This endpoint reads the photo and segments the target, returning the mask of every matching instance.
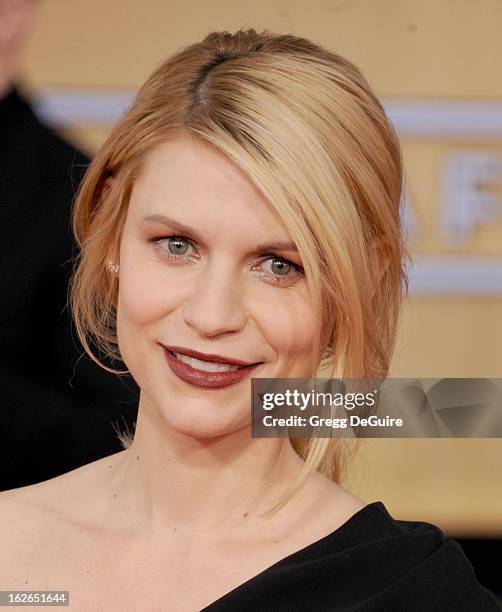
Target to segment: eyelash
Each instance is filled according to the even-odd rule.
[[[185,236],[175,234],[166,236],[156,237],[149,240],[156,247],[162,251],[162,255],[173,260],[184,260],[190,263],[193,263],[193,258],[185,255],[176,255],[167,251],[160,246],[160,242],[169,240],[174,238],[183,240],[195,248],[193,242]],[[266,255],[261,259],[261,263],[270,259],[290,264],[292,267],[300,277],[304,277],[304,269],[300,266],[291,261],[276,255]],[[268,278],[272,277],[275,284],[281,286],[290,284],[289,275],[283,276],[278,276],[272,273],[262,273],[261,275]]]

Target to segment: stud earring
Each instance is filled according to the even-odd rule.
[[[119,265],[114,263],[113,262],[113,261],[109,259],[107,262],[107,266],[110,272],[117,274],[118,274],[119,270]]]

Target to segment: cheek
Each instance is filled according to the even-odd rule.
[[[151,354],[152,344],[159,342],[162,338],[162,321],[175,309],[179,299],[176,283],[170,283],[166,292],[166,278],[161,282],[158,275],[146,266],[121,266],[119,282],[117,320],[117,335],[120,353],[124,362],[135,377],[141,378],[141,373]]]
[[[165,307],[166,293],[152,276],[132,267],[121,272],[118,299],[119,311],[124,326],[141,326],[146,324],[157,316],[161,309]]]
[[[155,263],[148,261],[144,264],[138,263],[124,266],[120,271],[119,292],[118,299],[119,311],[124,327],[129,326],[138,328],[157,323],[176,309],[186,298],[186,291],[183,290],[184,284],[180,282],[180,278],[174,274],[170,275],[166,270]]]
[[[268,302],[266,311],[262,313],[262,319],[269,343],[273,346],[279,359],[284,359],[292,361],[310,356],[313,345],[315,329],[314,320],[314,315],[310,301],[303,293],[289,293],[276,302],[272,301]]]

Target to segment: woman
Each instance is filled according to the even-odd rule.
[[[134,440],[124,439],[125,450],[45,482],[0,495],[2,518],[13,530],[2,536],[1,588],[69,590],[71,607],[84,610],[372,610],[413,609],[498,610],[494,599],[477,581],[458,544],[446,541],[437,526],[394,520],[380,501],[367,504],[339,485],[342,451],[340,440],[263,438],[250,437],[250,378],[310,377],[321,369],[332,377],[378,377],[387,374],[406,275],[399,211],[403,180],[399,144],[383,110],[356,66],[306,39],[242,29],[234,34],[214,32],[170,58],[152,74],[89,168],[74,208],[74,232],[82,250],[72,283],[71,305],[81,340],[94,360],[91,341],[112,356],[121,357],[142,391]]]

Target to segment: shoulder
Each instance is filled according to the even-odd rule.
[[[469,612],[473,610],[500,612],[501,608],[490,591],[481,585],[477,579],[473,568],[458,542],[452,539],[446,538],[440,528],[430,523],[415,521],[395,521],[396,531],[394,536],[384,538],[378,545],[375,541],[373,549],[380,548],[380,555],[376,555],[374,550],[371,556],[374,563],[380,562],[379,572],[383,575],[387,574],[384,581],[379,585],[371,600],[377,610],[386,609],[399,604],[410,610],[439,609]]]
[[[59,560],[63,549],[67,557],[69,549],[77,543],[87,528],[85,521],[95,513],[95,504],[105,478],[105,471],[113,458],[106,457],[57,477],[35,484],[0,492],[0,572],[0,582],[4,584],[10,583],[19,585],[25,575],[39,576],[41,572],[50,572],[51,566]]]
[[[0,523],[2,527],[0,534],[0,578],[3,585],[19,588],[23,586],[26,573],[31,574],[31,568],[35,559],[43,548],[45,542],[55,531],[57,523],[57,518],[39,492],[36,485],[32,485],[6,491],[0,493]]]
[[[334,522],[339,526],[317,541],[287,558],[272,569],[276,578],[288,582],[288,591],[298,608],[334,609],[341,605],[345,609],[370,611],[405,609],[418,612],[423,610],[494,611],[501,610],[493,595],[478,582],[471,564],[456,541],[446,538],[439,527],[429,522],[396,520],[380,500],[366,504],[342,488],[335,490],[329,512],[331,521],[338,503],[344,507]],[[302,570],[302,584],[295,588],[294,577]]]
[[[35,103],[32,103],[17,91],[15,95],[17,112],[11,136],[7,139],[9,154],[19,160],[20,166],[24,168],[30,167],[30,179],[34,184],[37,179],[50,190],[50,194],[63,192],[64,197],[73,196],[90,162],[89,158],[79,147],[67,140],[65,136],[44,121]]]
[[[329,517],[333,512],[341,519],[347,519],[368,505],[363,499],[357,496],[341,485],[333,481],[316,471],[310,475],[304,489],[304,494],[305,498],[310,499],[311,503],[323,508],[323,514]]]
[[[30,102],[26,96],[16,86],[8,97],[10,111],[11,125],[7,125],[7,137],[12,136],[12,143],[8,137],[9,148],[17,146],[20,150],[30,143],[29,155],[39,157],[42,161],[45,160],[47,164],[55,158],[59,158],[63,161],[70,162],[74,161],[78,164],[88,164],[90,160],[87,155],[80,150],[57,131],[47,124],[43,119],[36,103]]]
[[[357,513],[367,505],[364,501],[337,483],[318,472],[313,472],[309,476],[301,489],[291,500],[286,507],[285,514],[280,513],[279,523],[283,526],[273,525],[277,535],[282,530],[290,541],[297,540],[297,545],[308,543],[330,534],[352,518]]]
[[[91,508],[93,500],[99,499],[111,472],[115,469],[127,451],[123,450],[113,454],[83,465],[60,475],[41,482],[0,492],[0,520],[6,520],[10,517],[18,522],[31,517],[36,517],[42,520],[58,517],[70,520],[73,513],[77,513],[81,508],[83,512],[88,512]]]
[[[27,110],[27,115],[29,114],[32,126],[36,125],[42,143],[44,143],[46,151],[51,159],[58,158],[63,162],[82,164],[88,164],[90,161],[89,157],[77,146],[69,141],[56,129],[47,123],[40,111],[37,105],[24,100]]]
[[[466,612],[473,610],[494,611],[501,610],[493,595],[478,582],[471,564],[457,541],[446,537],[437,525],[423,521],[400,520],[393,518],[381,500],[370,504],[350,522],[344,536],[337,542],[342,547],[352,575],[357,576],[356,584],[360,585],[357,596],[362,597],[360,609],[369,610],[394,609],[399,605],[408,610],[447,609]]]

